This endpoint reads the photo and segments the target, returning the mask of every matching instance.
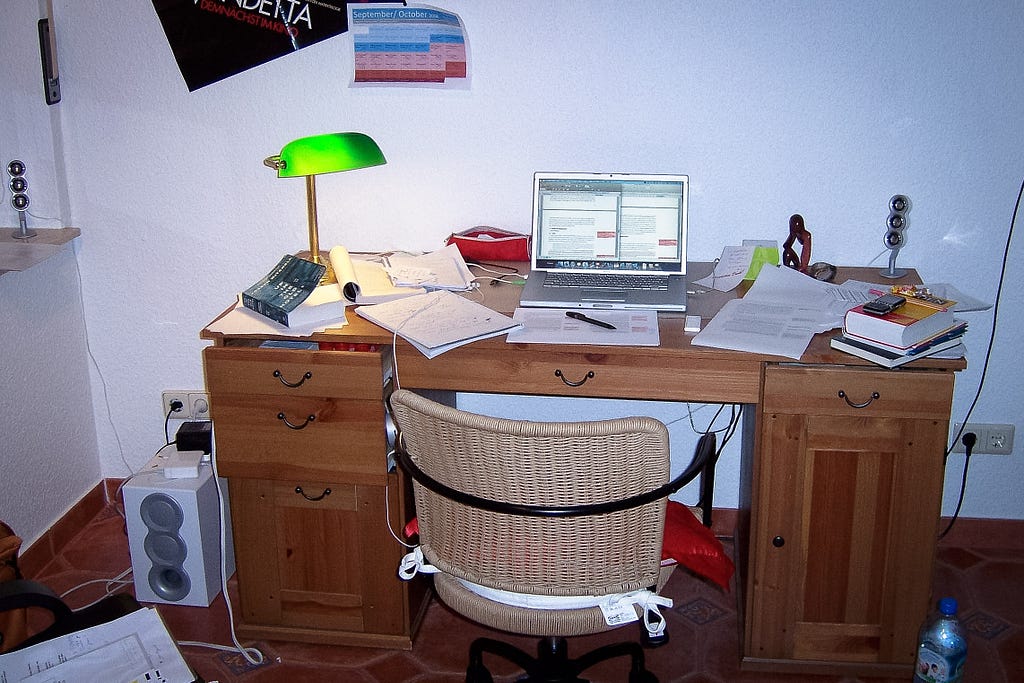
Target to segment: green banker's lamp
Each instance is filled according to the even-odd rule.
[[[327,265],[327,270],[321,283],[336,281],[333,271],[321,255],[319,245],[316,203],[315,175],[358,169],[385,164],[386,160],[377,144],[368,135],[352,132],[324,134],[301,138],[288,143],[279,154],[265,159],[264,164],[277,171],[279,178],[306,177],[307,208],[310,258],[313,262]]]

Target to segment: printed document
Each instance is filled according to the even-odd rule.
[[[506,342],[513,343],[580,344],[597,345],[659,346],[660,342],[657,312],[649,310],[586,311],[587,316],[597,318],[612,325],[616,329],[609,329],[565,316],[567,309],[528,308],[516,308],[512,319],[524,326],[509,333]]]
[[[113,621],[52,639],[24,649],[0,655],[0,680],[9,683],[51,683],[59,681],[161,681],[168,683],[191,683],[195,678],[155,609],[143,608]]]
[[[791,268],[764,265],[754,284],[743,298],[729,301],[692,341],[693,345],[769,354],[799,359],[815,334],[840,327],[846,310],[872,297],[869,288],[858,284],[847,287],[818,281]]]

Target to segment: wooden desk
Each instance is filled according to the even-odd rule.
[[[400,339],[396,347],[398,379],[405,389],[599,397],[745,404],[739,526],[736,532],[738,598],[743,626],[743,664],[750,669],[886,675],[908,675],[916,654],[916,632],[928,608],[955,371],[965,368],[965,361],[926,358],[893,371],[829,349],[827,334],[816,337],[800,361],[692,346],[679,314],[659,317],[661,346],[654,348],[508,344],[501,338],[476,342],[428,360]],[[384,529],[386,489],[392,529],[400,529],[412,513],[407,484],[385,466],[386,445],[382,399],[390,389],[383,378],[391,373],[391,334],[350,313],[347,327],[312,336],[314,341],[374,344],[379,351],[361,352],[256,348],[264,338],[201,333],[215,344],[203,351],[221,474],[229,479],[241,608],[239,632],[247,636],[409,648],[426,601],[425,589],[395,579],[395,567],[404,551]],[[516,287],[481,287],[493,309],[510,311],[518,300]],[[691,309],[708,321],[729,296],[715,293],[693,297]],[[871,279],[874,270],[841,269],[839,278]]]

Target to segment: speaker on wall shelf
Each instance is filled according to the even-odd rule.
[[[30,202],[27,192],[28,188],[28,183],[25,177],[26,167],[22,161],[16,159],[10,161],[7,167],[7,172],[10,177],[8,185],[11,192],[11,205],[18,212],[19,220],[19,230],[13,233],[12,237],[19,239],[25,239],[36,236],[37,232],[27,229],[26,213]]]
[[[161,470],[145,471],[132,478],[122,489],[124,501],[136,597],[141,602],[164,603],[208,607],[221,589],[220,507],[215,479],[210,465],[200,466],[198,478],[167,479]],[[234,573],[234,558],[228,507],[225,500],[226,560],[226,578]]]
[[[889,215],[886,225],[886,230],[883,236],[883,243],[890,251],[888,268],[881,270],[880,275],[887,278],[894,279],[902,277],[907,274],[906,269],[896,269],[896,259],[899,251],[905,243],[906,239],[904,233],[908,223],[907,214],[910,209],[910,200],[906,195],[896,194],[889,200]]]

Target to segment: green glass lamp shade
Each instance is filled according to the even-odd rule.
[[[285,145],[280,154],[267,160],[267,165],[277,170],[279,178],[309,176],[363,168],[385,164],[386,160],[382,152],[373,139],[363,133],[347,132],[316,135],[297,139]]]

